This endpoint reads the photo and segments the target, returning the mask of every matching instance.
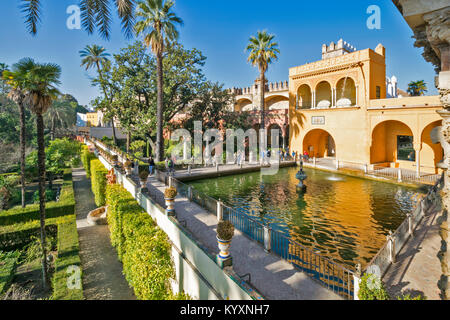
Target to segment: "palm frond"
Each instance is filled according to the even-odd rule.
[[[38,24],[41,20],[40,16],[41,14],[41,5],[40,0],[22,0],[22,4],[20,6],[21,12],[24,14],[26,27],[28,32],[33,35],[33,36],[37,34],[37,28]]]
[[[107,40],[111,39],[110,38],[110,32],[111,16],[109,4],[109,0],[96,0],[96,9],[97,27],[99,31],[101,37]]]
[[[89,33],[87,34],[91,34],[95,31],[96,9],[96,1],[94,0],[81,0],[80,3],[81,16],[82,24],[83,28]]]
[[[116,4],[119,17],[121,20],[122,28],[124,32],[127,39],[130,39],[133,35],[133,29],[135,21],[134,15],[135,5],[135,0],[116,0]]]

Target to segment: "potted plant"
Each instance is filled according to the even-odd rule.
[[[166,207],[166,212],[168,216],[173,216],[175,215],[174,204],[175,198],[177,194],[177,192],[176,188],[172,187],[168,187],[170,188],[166,188],[164,192],[165,200],[167,208]]]
[[[113,155],[112,154],[111,159],[113,166],[117,166],[118,164],[118,157],[117,155]]]
[[[139,172],[139,176],[141,187],[144,188],[145,188],[147,181],[149,173],[149,171],[147,170],[142,170]]]
[[[128,159],[127,159],[124,164],[124,167],[126,171],[126,174],[129,175],[132,173],[132,162]]]
[[[221,220],[223,221],[219,221],[217,228],[217,235],[216,237],[218,242],[218,246],[220,250],[219,254],[217,255],[217,259],[220,266],[223,267],[227,266],[231,266],[232,262],[232,258],[229,249],[231,245],[231,241],[234,234],[234,228],[233,224],[229,221],[225,221]]]

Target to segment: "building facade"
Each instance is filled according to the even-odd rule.
[[[279,146],[283,148],[287,148],[289,141],[289,86],[287,81],[283,82],[266,83],[265,92],[265,127],[268,131],[269,135],[272,129],[278,129],[280,133],[280,137]],[[261,117],[260,107],[261,103],[260,98],[260,81],[258,78],[251,87],[241,88],[234,88],[230,90],[235,96],[235,102],[232,109],[236,112],[246,111],[250,113],[250,120],[254,129],[258,130],[260,129]],[[271,144],[271,139],[269,136],[268,141],[269,145]]]
[[[289,69],[289,133],[291,150],[317,158],[333,158],[344,162],[405,169],[416,171],[419,175],[425,173],[435,174],[441,172],[438,165],[443,157],[443,150],[439,142],[432,140],[431,133],[442,124],[442,119],[436,111],[441,110],[442,106],[438,96],[430,96],[395,98],[397,91],[396,77],[386,80],[385,48],[380,44],[374,49],[358,50],[340,39],[337,44],[323,45],[322,50],[322,60]]]

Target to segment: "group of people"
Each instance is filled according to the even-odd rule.
[[[173,160],[167,157],[166,156],[165,163],[165,167],[167,172],[172,175],[175,171],[175,164]],[[153,157],[150,157],[148,161],[149,169],[149,176],[153,175],[154,174],[156,169],[156,165],[154,160]]]

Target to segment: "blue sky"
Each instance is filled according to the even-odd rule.
[[[184,20],[184,26],[180,28],[180,42],[188,48],[198,48],[208,58],[204,70],[208,79],[224,83],[226,87],[237,87],[250,86],[259,72],[249,64],[244,50],[250,36],[261,30],[267,29],[271,33],[275,34],[281,53],[278,61],[271,65],[267,74],[269,81],[288,81],[288,68],[320,60],[322,44],[343,39],[359,49],[374,48],[381,42],[386,48],[387,76],[396,75],[399,80],[399,88],[406,89],[408,83],[413,80],[426,80],[430,94],[437,94],[434,84],[434,67],[425,61],[421,55],[423,50],[413,46],[412,32],[390,0],[305,1],[301,0],[278,1],[258,0],[176,0],[175,13]],[[98,90],[90,85],[89,77],[94,74],[85,71],[80,65],[79,51],[88,44],[100,44],[107,48],[108,52],[115,53],[135,40],[127,41],[121,32],[119,20],[115,18],[112,28],[112,37],[108,42],[95,35],[89,35],[83,30],[70,30],[65,26],[68,15],[65,11],[69,5],[77,4],[79,0],[43,0],[43,10],[42,22],[37,36],[33,37],[27,33],[19,7],[20,0],[3,0],[0,4],[0,61],[10,65],[25,57],[31,57],[40,62],[57,62],[62,68],[62,80],[61,91],[75,96],[81,104],[87,104],[98,95]],[[369,30],[365,24],[369,16],[366,12],[367,8],[374,3],[381,8],[381,30]]]

